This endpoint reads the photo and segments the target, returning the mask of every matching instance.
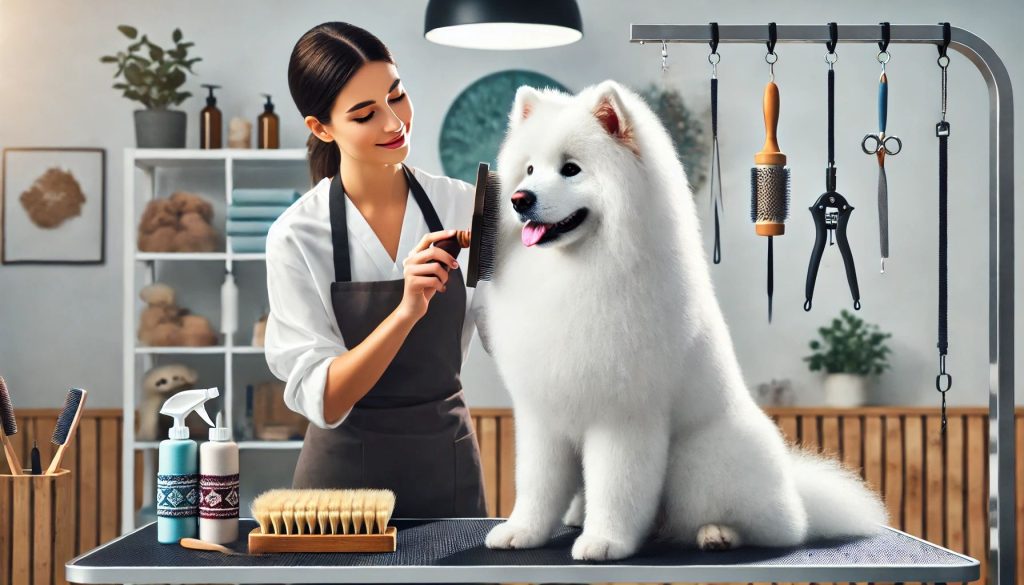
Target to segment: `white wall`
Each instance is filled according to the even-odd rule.
[[[252,1],[72,2],[53,0],[0,0],[0,146],[99,146],[107,149],[107,264],[88,267],[2,266],[0,272],[0,373],[10,382],[17,407],[58,407],[68,386],[88,387],[91,407],[121,405],[122,149],[133,145],[132,104],[110,88],[112,70],[97,59],[125,45],[115,26],[126,22],[164,43],[178,26],[203,59],[187,86],[196,94],[181,107],[190,114],[188,144],[196,146],[197,112],[204,104],[199,83],[223,84],[219,103],[226,117],[259,114],[262,91],[274,94],[282,120],[282,146],[301,147],[307,134],[287,92],[286,67],[292,44],[310,27],[325,20],[347,20],[373,31],[391,47],[416,108],[417,126],[410,162],[431,172],[442,171],[436,146],[446,108],[464,87],[485,74],[511,67],[538,70],[575,89],[610,77],[639,87],[661,78],[659,48],[628,44],[629,23],[822,23],[932,23],[948,20],[985,38],[1005,60],[1014,81],[1022,80],[1021,50],[1014,40],[1024,9],[1008,0],[979,5],[950,1],[826,3],[810,0],[787,2],[581,1],[585,39],[568,47],[530,52],[480,52],[436,46],[422,39],[425,1]],[[793,378],[800,404],[820,404],[820,379],[800,361],[816,328],[851,303],[837,248],[828,249],[821,267],[813,312],[802,311],[804,278],[814,230],[805,208],[822,192],[825,151],[825,69],[822,45],[779,45],[776,72],[782,98],[779,138],[793,170],[793,206],[787,236],[776,240],[775,324],[767,326],[764,287],[765,240],[754,236],[748,218],[749,168],[763,141],[761,94],[767,75],[763,45],[721,45],[720,130],[727,216],[723,226],[724,263],[714,269],[717,290],[749,384],[780,377]],[[874,400],[890,404],[936,405],[936,167],[939,74],[934,46],[891,46],[889,131],[903,138],[905,151],[888,161],[893,258],[884,277],[877,270],[876,162],[858,148],[862,135],[876,130],[877,49],[873,44],[839,46],[836,139],[839,190],[858,207],[849,229],[863,297],[861,316],[893,333],[893,370],[880,378]],[[988,99],[984,82],[969,62],[954,52],[950,69],[949,119],[952,123],[950,189],[950,368],[956,384],[948,396],[951,404],[987,405],[987,157]],[[705,108],[708,96],[706,45],[672,45],[668,81],[682,89],[694,109]],[[508,406],[510,402],[490,359],[476,341],[463,377],[471,406]]]

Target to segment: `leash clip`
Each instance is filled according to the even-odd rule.
[[[936,124],[936,137],[946,137],[950,135],[950,124],[946,121],[943,120]]]

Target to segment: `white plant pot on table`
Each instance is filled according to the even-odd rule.
[[[825,402],[827,406],[850,408],[864,405],[867,380],[866,376],[846,373],[831,373],[826,376],[824,384],[825,390]]]

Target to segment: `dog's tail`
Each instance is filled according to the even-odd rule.
[[[854,473],[843,467],[835,460],[825,458],[793,447],[791,458],[797,487],[808,517],[808,538],[836,538],[852,536],[867,536],[876,534],[889,522],[886,508],[878,496]]]

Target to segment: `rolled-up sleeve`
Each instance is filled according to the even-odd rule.
[[[284,401],[288,408],[301,414],[318,427],[328,429],[338,427],[348,416],[349,410],[336,422],[327,423],[324,416],[324,394],[328,369],[333,359],[348,351],[334,325],[334,315],[317,290],[315,278],[295,242],[286,231],[271,229],[268,235],[266,259],[268,298],[270,309],[265,338],[265,353],[268,366],[273,375],[285,382]]]

